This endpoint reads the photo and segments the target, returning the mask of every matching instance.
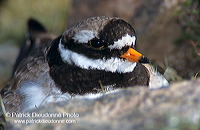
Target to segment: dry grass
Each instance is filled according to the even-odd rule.
[[[0,114],[0,130],[4,128],[6,124],[6,113],[4,105],[2,99],[1,94],[0,97],[0,111],[1,109]]]
[[[106,95],[105,88],[102,83],[100,79],[99,82],[101,89],[104,95],[105,93]]]
[[[190,43],[193,47],[195,51],[196,55],[200,56],[200,52],[198,50],[197,43],[195,43],[195,42],[191,40]]]

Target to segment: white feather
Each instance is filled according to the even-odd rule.
[[[25,112],[31,109],[44,105],[48,103],[64,101],[67,101],[71,99],[71,98],[78,99],[94,99],[102,96],[106,94],[113,93],[118,91],[121,89],[113,89],[112,85],[108,86],[105,87],[105,94],[102,92],[96,94],[90,93],[89,93],[82,95],[77,95],[73,97],[69,94],[67,93],[63,93],[58,89],[54,87],[45,87],[40,84],[41,83],[30,81],[24,81],[26,82],[22,82],[17,90],[20,94],[24,97],[22,105],[22,112]]]
[[[55,88],[45,87],[40,84],[41,83],[30,81],[24,81],[26,82],[22,82],[17,90],[24,98],[23,101],[24,99],[22,106],[22,110],[23,112],[34,108],[37,107],[38,107],[47,103],[54,102],[65,101],[70,99],[71,97],[68,93],[64,93],[64,95],[59,89]]]
[[[127,34],[126,35],[122,37],[122,39],[117,40],[119,41],[115,41],[113,45],[107,46],[111,49],[121,49],[125,46],[128,46],[135,45],[136,37],[135,36],[131,36]]]
[[[98,59],[96,60],[90,59],[85,56],[72,51],[67,49],[65,49],[60,40],[59,46],[59,50],[61,57],[63,61],[69,64],[74,64],[79,67],[85,69],[92,69],[103,70],[111,72],[116,72],[123,73],[132,72],[134,69],[136,65],[136,63],[134,62],[130,62],[126,60],[126,61],[122,59],[114,57],[113,57],[109,59]]]
[[[155,70],[153,66],[146,64],[143,65],[148,69],[150,76],[149,88],[151,89],[155,89],[163,87],[165,87],[169,86],[169,82],[165,79],[165,77]]]
[[[91,39],[95,38],[96,34],[95,32],[87,30],[81,30],[80,32],[76,33],[74,37],[73,38],[75,42],[82,43],[88,43],[88,41],[93,40]]]
[[[98,98],[105,95],[118,92],[122,89],[114,89],[113,86],[115,85],[107,85],[109,86],[105,86],[104,89],[105,92],[100,92],[95,94],[91,93],[86,94],[82,95],[77,95],[73,98],[78,99],[93,99]]]

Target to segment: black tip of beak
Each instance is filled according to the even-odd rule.
[[[150,61],[147,57],[143,56],[142,56],[139,61],[139,63],[145,63],[143,64],[150,63]]]

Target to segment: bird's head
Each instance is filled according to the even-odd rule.
[[[95,17],[89,18],[80,22],[74,26],[64,32],[62,36],[59,40],[58,48],[62,61],[68,64],[73,64],[81,68],[86,69],[92,69],[103,70],[107,71],[114,72],[124,73],[133,71],[137,63],[149,63],[149,60],[136,50],[136,37],[134,28],[128,23],[123,20],[118,18],[108,17],[103,16],[101,17]]]

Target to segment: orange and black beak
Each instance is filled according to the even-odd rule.
[[[142,53],[137,52],[135,49],[131,48],[129,48],[127,52],[126,52],[122,55],[120,57],[124,58],[131,62],[144,63],[149,63],[149,59],[141,54]]]

